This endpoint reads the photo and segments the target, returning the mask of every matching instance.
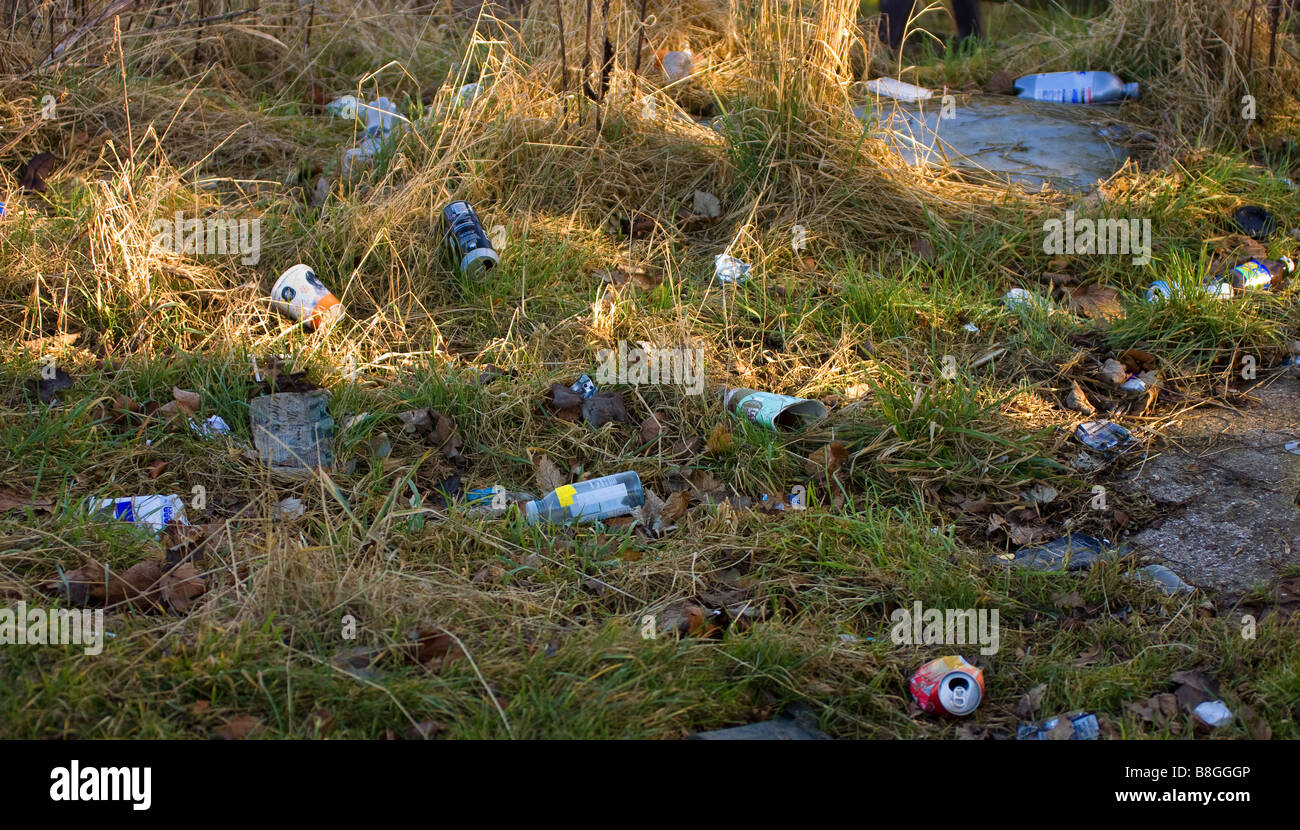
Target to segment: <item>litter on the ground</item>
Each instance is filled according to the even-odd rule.
[[[1124,446],[1132,442],[1132,435],[1126,428],[1107,420],[1085,422],[1079,425],[1076,430],[1076,437],[1089,448],[1101,452],[1107,452]]]
[[[313,330],[326,328],[340,318],[344,312],[343,307],[310,267],[304,264],[297,264],[285,271],[277,280],[271,290],[272,302],[278,310],[295,320],[301,321]]]
[[[984,689],[983,671],[957,655],[936,658],[922,666],[910,679],[909,690],[917,704],[924,712],[963,718],[975,711],[981,701]]]
[[[1261,241],[1265,240],[1277,230],[1277,224],[1273,214],[1263,207],[1256,205],[1247,205],[1239,208],[1234,212],[1233,221],[1239,231],[1254,239]]]
[[[694,71],[693,55],[689,49],[684,50],[662,51],[656,54],[656,59],[663,70],[670,83],[675,83],[689,77]]]
[[[251,428],[256,451],[263,462],[281,472],[304,473],[314,468],[329,468],[333,462],[332,440],[335,424],[328,412],[330,392],[324,388],[300,393],[287,392],[261,396],[253,399],[249,404]]]
[[[540,499],[525,503],[524,514],[529,524],[541,521],[555,523],[592,522],[629,515],[646,502],[639,475],[632,470],[617,474],[561,486]]]
[[[358,103],[356,114],[365,116],[366,124],[364,136],[357,147],[347,150],[342,157],[342,172],[345,177],[350,175],[358,163],[368,161],[380,152],[391,137],[400,122],[396,107],[388,98],[382,97],[367,104]]]
[[[1195,588],[1186,583],[1167,567],[1157,564],[1151,564],[1138,569],[1135,573],[1135,578],[1141,581],[1152,581],[1158,583],[1163,591],[1167,594],[1172,595],[1179,593],[1191,593]]]
[[[584,400],[590,399],[597,393],[598,389],[595,383],[588,374],[584,373],[574,384],[570,386],[570,390],[577,394],[581,395]]]
[[[444,207],[441,214],[443,226],[444,242],[457,271],[471,278],[482,277],[499,263],[499,256],[487,234],[482,223],[473,207],[465,200],[456,200]]]
[[[1212,728],[1227,724],[1233,719],[1233,713],[1222,700],[1212,700],[1200,703],[1193,710],[1196,717]]]
[[[1115,547],[1109,541],[1084,534],[1068,534],[1046,543],[1024,547],[1014,552],[995,555],[994,560],[1002,564],[1018,567],[1047,571],[1065,570],[1078,571],[1089,569],[1098,561],[1117,558],[1124,553],[1123,547]]]
[[[727,284],[743,284],[750,272],[752,266],[726,254],[715,255],[715,276],[720,283]]]
[[[189,425],[194,432],[206,438],[212,438],[231,434],[231,429],[227,423],[218,415],[213,415],[201,423],[193,420],[195,419],[189,419]]]
[[[1101,71],[1068,71],[1034,74],[1021,77],[1014,82],[1014,87],[1019,97],[1048,102],[1075,104],[1109,103],[1139,97],[1139,85],[1135,83],[1126,83],[1112,73]]]
[[[333,116],[348,119],[354,119],[357,114],[360,102],[355,96],[349,95],[344,95],[330,102],[326,106],[326,110]]]
[[[114,519],[147,526],[156,533],[161,531],[166,525],[174,523],[184,525],[190,524],[186,519],[184,501],[177,495],[149,495],[123,498],[89,499],[84,503],[87,511],[93,514],[111,515]]]
[[[866,88],[874,94],[901,101],[912,102],[927,100],[933,97],[933,90],[907,83],[893,78],[883,77],[866,82]]]
[[[1017,740],[1094,740],[1100,736],[1100,728],[1096,714],[1080,711],[1069,714],[1057,716],[1033,723],[1022,724],[1017,731]]]
[[[827,417],[829,413],[825,405],[819,401],[741,388],[725,390],[723,398],[724,407],[729,411],[770,429],[794,429],[810,425]]]

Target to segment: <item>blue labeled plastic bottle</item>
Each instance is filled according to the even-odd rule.
[[[1035,73],[1018,79],[1013,83],[1018,96],[1043,101],[1084,104],[1117,102],[1123,99],[1139,97],[1139,85],[1135,83],[1125,83],[1117,76],[1109,72],[1093,71]]]

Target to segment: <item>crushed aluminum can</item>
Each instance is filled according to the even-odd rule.
[[[1100,725],[1095,714],[1081,711],[1077,711],[1069,714],[1061,715],[1033,723],[1022,724],[1018,729],[1016,740],[1049,740],[1058,737],[1050,734],[1064,723],[1069,723],[1069,735],[1060,735],[1059,739],[1076,740],[1096,740],[1100,734]]]
[[[150,495],[124,498],[88,499],[84,503],[88,513],[107,513],[111,510],[113,519],[149,526],[155,533],[161,531],[167,524],[174,523],[189,525],[184,512],[184,503],[178,494]]]
[[[575,383],[571,385],[570,390],[582,396],[584,400],[592,398],[599,389],[589,375],[584,373]]]
[[[751,271],[752,266],[737,259],[727,254],[720,254],[715,256],[715,276],[718,282],[725,284],[743,284]]]
[[[935,659],[922,666],[912,677],[909,684],[909,690],[920,708],[925,712],[958,717],[969,715],[979,706],[984,690],[983,672],[960,656],[952,655]]]
[[[1107,452],[1127,445],[1133,440],[1130,432],[1122,426],[1106,420],[1084,422],[1076,428],[1076,437],[1086,446],[1096,451]]]

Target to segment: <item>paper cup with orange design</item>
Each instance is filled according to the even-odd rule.
[[[286,271],[278,278],[271,291],[272,302],[278,310],[296,320],[302,321],[315,331],[329,326],[342,316],[344,310],[338,299],[326,287],[310,267],[304,264],[297,264]]]

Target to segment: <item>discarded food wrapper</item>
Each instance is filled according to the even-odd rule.
[[[201,423],[196,422],[191,418],[189,421],[190,426],[193,431],[205,438],[210,438],[231,434],[231,429],[227,423],[218,415],[212,415],[205,421]]]
[[[663,50],[656,53],[656,60],[662,68],[669,81],[674,83],[685,79],[694,72],[693,56],[690,49],[669,51]]]
[[[968,323],[963,326],[963,329],[971,333],[978,334],[980,330],[974,323]]]
[[[304,264],[298,264],[285,271],[271,288],[271,299],[276,308],[293,319],[302,321],[313,330],[326,328],[342,317],[344,310],[338,299],[328,289],[310,267]]]
[[[1021,724],[1017,732],[1016,740],[1044,740],[1057,739],[1080,740],[1094,740],[1100,736],[1100,727],[1096,714],[1080,711],[1073,713],[1057,716],[1034,723]],[[1063,724],[1068,724],[1068,734],[1061,734],[1064,730],[1051,734]]]
[[[1011,288],[1003,297],[1004,304],[1010,309],[1016,309],[1034,307],[1051,308],[1051,302],[1046,298],[1022,288]]]
[[[888,77],[883,77],[866,82],[866,87],[869,91],[877,95],[907,102],[914,102],[930,99],[934,94],[932,90]]]
[[[743,284],[750,272],[752,266],[737,259],[727,254],[720,254],[715,256],[715,276],[720,283],[727,284]]]
[[[773,429],[793,429],[827,418],[829,413],[825,405],[818,401],[765,392],[744,388],[732,388],[723,393],[723,404],[726,409],[755,423]]]
[[[592,398],[598,390],[596,385],[589,375],[584,373],[570,388],[571,391],[582,396],[584,400]]]
[[[1287,443],[1284,447],[1285,451],[1295,454],[1300,455],[1300,441],[1292,441]]]
[[[396,106],[385,96],[367,104],[358,103],[357,114],[364,114],[366,121],[365,136],[356,148],[347,150],[344,154],[342,162],[342,171],[345,177],[352,172],[353,165],[358,161],[367,160],[379,153],[394,132],[400,121]]]
[[[1127,550],[1122,546],[1115,548],[1109,541],[1084,534],[1068,534],[1043,544],[1023,547],[1016,551],[993,556],[1001,564],[1044,571],[1055,571],[1059,570],[1078,571],[1089,569],[1099,560],[1119,558]]]
[[[1132,441],[1132,435],[1127,429],[1110,421],[1102,420],[1082,423],[1076,428],[1076,437],[1089,448],[1101,452],[1107,452],[1124,446]]]
[[[1217,727],[1229,723],[1233,717],[1233,713],[1221,699],[1202,702],[1193,709],[1195,716],[1210,727]]]
[[[178,495],[149,495],[123,498],[87,499],[84,504],[89,512],[97,514],[112,511],[112,518],[133,523],[149,526],[155,533],[160,531],[168,524],[174,523],[188,525],[184,510],[184,503]]]
[[[261,460],[275,469],[289,473],[300,474],[317,467],[329,468],[333,463],[332,440],[335,424],[328,412],[329,390],[318,389],[301,393],[287,392],[261,396],[252,400],[249,406],[254,445]]]
[[[1152,581],[1158,583],[1166,594],[1172,595],[1179,593],[1191,593],[1195,588],[1186,583],[1167,567],[1157,564],[1151,564],[1138,569],[1133,576],[1139,581]]]
[[[909,690],[920,708],[925,712],[960,717],[971,714],[979,705],[984,689],[983,671],[957,654],[935,659],[922,666],[910,679]]]
[[[1121,384],[1119,388],[1124,391],[1132,394],[1136,394],[1145,392],[1150,388],[1151,384],[1140,375],[1132,375],[1126,381]]]
[[[360,102],[355,96],[349,95],[344,95],[329,102],[326,106],[326,110],[333,116],[348,119],[356,118]]]
[[[464,85],[459,89],[456,98],[456,102],[458,106],[465,107],[469,106],[480,96],[482,89],[479,82],[472,82]]]

